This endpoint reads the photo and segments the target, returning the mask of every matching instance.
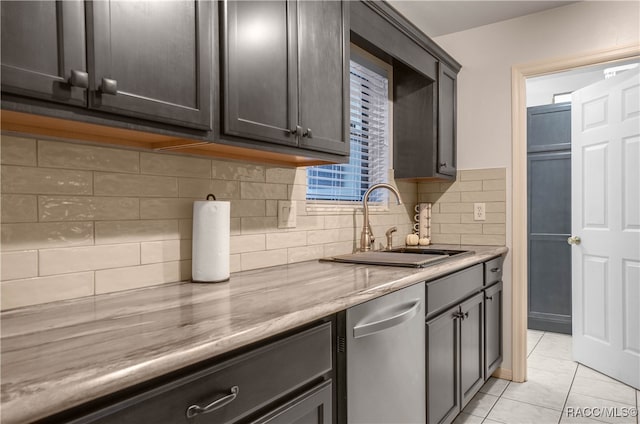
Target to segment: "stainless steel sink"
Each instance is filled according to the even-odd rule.
[[[430,266],[453,258],[474,254],[474,251],[464,250],[459,250],[439,249],[415,247],[404,247],[402,248],[396,248],[389,251],[373,251],[361,252],[321,259],[321,260],[348,263],[355,263],[377,265],[408,267],[415,267],[417,268]]]
[[[458,257],[461,255],[465,256],[475,254],[475,252],[471,250],[463,250],[443,249],[427,247],[411,246],[413,247],[404,247],[394,248],[388,251],[390,252],[399,253],[411,253],[424,254],[435,255],[454,256]]]

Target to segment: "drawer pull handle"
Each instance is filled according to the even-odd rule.
[[[499,268],[493,268],[492,267],[491,272],[496,273],[501,271],[501,269]]]
[[[230,390],[230,394],[219,399],[215,401],[204,407],[197,405],[193,405],[189,406],[186,412],[187,418],[192,418],[198,415],[205,414],[212,412],[220,408],[225,406],[235,400],[239,392],[239,386],[233,386]]]

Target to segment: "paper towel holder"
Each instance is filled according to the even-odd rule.
[[[204,200],[194,202],[192,249],[192,272],[191,283],[216,283],[229,281],[230,277],[229,251],[230,227],[229,219],[230,211],[230,201],[218,201],[213,193],[209,193]]]

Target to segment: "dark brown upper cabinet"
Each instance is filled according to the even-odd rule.
[[[456,73],[441,62],[438,63],[438,78],[434,80],[399,61],[394,61],[394,169],[396,178],[407,179],[428,179],[451,180],[456,178]]]
[[[351,6],[351,38],[354,43],[391,64],[393,68],[393,94],[394,98],[393,125],[394,173],[396,178],[415,180],[453,180],[456,176],[456,78],[461,66],[440,47],[386,3],[377,1],[352,1]]]
[[[86,104],[86,89],[89,83],[85,53],[85,22],[84,3],[80,1],[2,1],[0,5],[1,11],[1,53],[2,91],[45,100],[82,106]]]
[[[225,1],[222,5],[221,24],[222,123],[222,135],[300,147],[311,150],[344,155],[349,151],[348,121],[349,93],[348,2],[324,1]]]
[[[82,106],[115,114],[204,130],[211,130],[211,38],[211,5],[208,1],[150,2],[97,1],[93,2],[69,1],[53,1],[21,2],[2,2],[2,92],[39,99]]]
[[[211,128],[211,23],[210,1],[185,1],[96,1],[87,3],[88,41],[90,84],[89,107],[125,115],[207,130]]]
[[[438,68],[439,68],[438,81],[438,125],[437,148],[437,174],[447,177],[451,177],[455,179],[456,174],[456,85],[457,73],[440,61]]]

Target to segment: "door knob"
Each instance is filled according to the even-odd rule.
[[[581,242],[581,238],[578,236],[572,236],[567,239],[567,243],[571,245],[579,245]]]

